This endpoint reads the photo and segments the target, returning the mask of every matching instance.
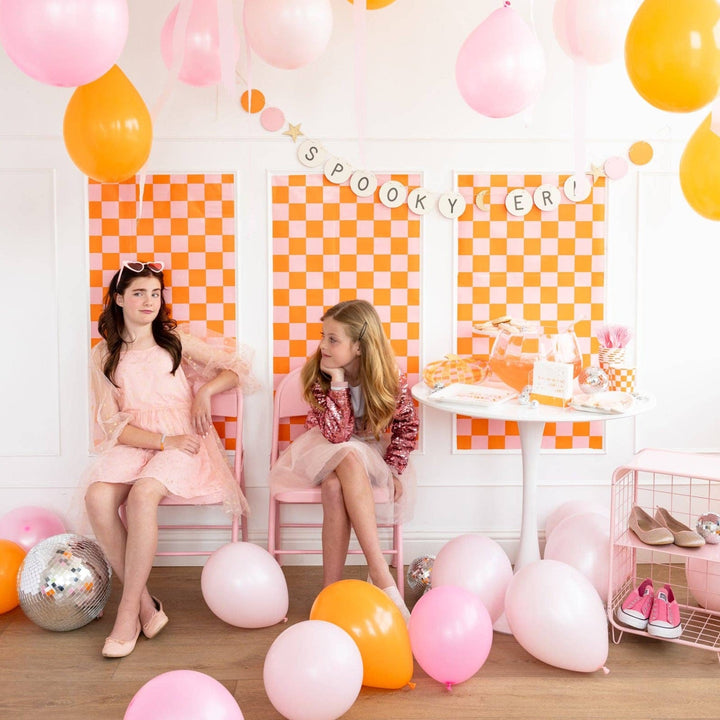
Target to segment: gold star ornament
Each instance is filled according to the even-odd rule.
[[[296,142],[298,137],[305,134],[301,131],[301,122],[294,126],[292,123],[288,123],[288,130],[284,131],[282,134],[291,137],[294,143]]]

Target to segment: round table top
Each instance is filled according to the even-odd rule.
[[[647,395],[636,396],[634,403],[624,412],[610,413],[582,410],[570,407],[564,408],[540,404],[533,406],[520,404],[517,398],[509,400],[494,406],[485,406],[434,399],[431,388],[422,381],[412,387],[412,396],[422,404],[442,411],[470,417],[522,422],[579,422],[606,421],[631,417],[652,409],[656,404],[655,397]]]

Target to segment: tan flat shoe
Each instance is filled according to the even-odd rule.
[[[149,639],[154,638],[166,626],[169,621],[168,617],[163,610],[163,606],[159,599],[154,596],[151,596],[156,608],[155,611],[147,622],[142,625],[142,631],[146,638]]]
[[[102,655],[107,658],[120,658],[128,656],[134,649],[141,631],[141,625],[138,618],[137,625],[137,630],[134,638],[130,640],[126,641],[119,640],[111,637],[106,638],[102,651]]]
[[[662,525],[638,506],[634,506],[631,511],[628,523],[629,529],[634,532],[641,541],[649,545],[664,545],[674,543],[674,537],[671,531],[666,527]]]
[[[665,508],[658,507],[655,514],[655,519],[672,533],[674,540],[674,544],[680,547],[686,547],[690,548],[703,546],[706,543],[703,537],[671,516]]]

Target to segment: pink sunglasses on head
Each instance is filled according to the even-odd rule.
[[[164,270],[164,262],[160,261],[147,262],[129,261],[123,261],[117,280],[117,284],[119,284],[123,270],[127,268],[129,270],[135,273],[140,273],[146,267],[157,274]]]

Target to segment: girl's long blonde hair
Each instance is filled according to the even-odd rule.
[[[399,386],[398,369],[394,354],[375,308],[367,301],[356,299],[342,302],[328,309],[320,320],[332,318],[343,325],[348,336],[352,341],[360,343],[360,364],[359,377],[365,403],[364,427],[378,437],[389,427],[396,409]],[[315,354],[308,359],[302,370],[301,376],[305,399],[312,405],[318,405],[311,390],[317,381],[326,393],[330,387],[330,378],[320,370],[321,355],[319,347]]]

